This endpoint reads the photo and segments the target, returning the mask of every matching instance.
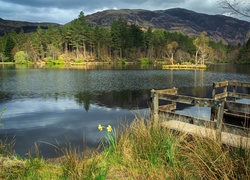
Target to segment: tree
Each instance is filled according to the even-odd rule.
[[[63,42],[61,32],[59,28],[54,28],[51,26],[49,26],[48,30],[46,32],[46,48],[47,54],[45,55],[52,57],[52,59],[57,59],[60,54],[63,50]]]
[[[32,40],[32,47],[34,50],[35,56],[32,57],[36,58],[33,60],[37,61],[35,60],[40,60],[44,58],[45,56],[45,52],[46,38],[45,33],[46,33],[39,25],[35,34],[31,34]]]
[[[106,28],[95,27],[93,31],[94,35],[94,43],[95,55],[97,60],[109,60],[109,59],[111,56],[111,42],[112,42],[110,30]]]
[[[232,15],[239,15],[247,17],[250,17],[250,5],[249,0],[219,0],[218,2],[220,7],[227,9]]]
[[[250,37],[247,42],[244,44],[243,45],[240,49],[237,59],[238,63],[249,63],[250,61]]]
[[[154,52],[154,58],[158,59],[162,59],[165,55],[166,43],[165,35],[165,31],[163,30],[155,30],[153,33],[152,39],[152,43]]]
[[[128,40],[129,44],[127,44],[127,49],[128,47],[131,52],[129,52],[130,57],[132,57],[132,59],[138,59],[136,58],[140,57],[141,48],[144,46],[144,36],[143,32],[144,33],[139,26],[135,24],[131,24],[129,27],[129,40],[130,38],[129,42]]]
[[[153,47],[152,42],[153,32],[152,27],[149,26],[147,30],[144,35],[144,38],[145,46],[147,53],[146,51],[147,55],[146,54],[147,58],[151,59],[153,55]]]
[[[175,41],[172,42],[167,45],[166,52],[168,56],[169,60],[170,58],[171,64],[174,64],[173,61],[174,54],[176,51],[178,47],[178,43]]]
[[[14,59],[12,52],[13,48],[15,47],[15,43],[11,36],[9,35],[7,35],[6,46],[5,44],[4,55],[5,57],[9,58],[9,61],[13,61]]]
[[[25,43],[27,40],[27,36],[24,32],[23,28],[22,27],[20,31],[16,36],[16,40],[15,38],[17,50],[19,51],[23,51],[24,49],[24,47],[23,47]]]
[[[0,59],[3,63],[4,59],[4,54],[5,44],[6,46],[5,38],[4,37],[0,37]]]
[[[112,22],[111,26],[111,30],[112,46],[115,50],[115,52],[119,51],[119,55],[121,59],[123,56],[123,50],[125,49],[126,45],[129,41],[128,36],[128,26],[127,21],[126,21],[120,17],[119,16],[118,20]]]
[[[212,49],[213,48],[209,47],[209,42],[210,40],[208,36],[207,38],[207,34],[206,32],[202,32],[199,37],[196,38],[193,42],[196,48],[195,63],[196,65],[198,62],[198,55],[200,55],[200,64],[204,64],[204,61],[208,59],[212,53]]]
[[[83,54],[85,59],[86,57],[86,40],[88,28],[88,25],[83,12],[81,11],[77,19],[73,20],[68,27],[67,36],[70,42],[70,45],[74,48],[76,49],[76,59],[80,58],[79,57],[79,52],[80,48],[83,48]]]

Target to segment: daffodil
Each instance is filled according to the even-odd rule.
[[[108,132],[111,132],[112,130],[112,128],[109,124],[106,129],[107,129]]]
[[[101,131],[103,130],[103,126],[99,124],[98,126],[98,130]]]

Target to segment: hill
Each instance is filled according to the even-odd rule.
[[[7,33],[8,33],[12,30],[16,30],[14,31],[18,32],[23,28],[25,33],[34,32],[35,32],[38,26],[39,26],[43,29],[48,29],[49,26],[55,27],[59,27],[61,25],[54,23],[34,23],[21,21],[17,21],[5,20],[0,18],[0,36],[2,36]]]
[[[201,32],[206,31],[211,39],[215,41],[221,41],[225,44],[235,45],[239,43],[243,43],[247,41],[250,37],[250,22],[244,21],[234,18],[226,16],[220,15],[210,15],[199,13],[192,11],[184,9],[178,8],[162,10],[153,11],[145,10],[132,10],[128,9],[118,10],[109,10],[98,12],[85,17],[92,26],[97,26],[110,27],[113,21],[120,17],[121,17],[128,21],[128,23],[134,23],[146,30],[150,26],[155,29],[164,29],[173,32],[181,32],[184,34],[192,36],[198,36]]]

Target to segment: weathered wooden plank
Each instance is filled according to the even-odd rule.
[[[178,88],[171,88],[171,89],[157,90],[155,91],[160,94],[164,94],[177,95],[178,91]]]
[[[217,100],[225,98],[229,95],[228,94],[227,92],[223,92],[223,93],[216,94],[214,97],[215,100]]]
[[[176,103],[170,103],[172,104],[162,105],[164,106],[159,106],[159,111],[163,111],[166,112],[176,110]]]
[[[176,64],[172,65],[164,65],[163,64],[162,69],[206,69],[206,65],[201,65],[189,64],[183,65],[185,64]]]
[[[197,106],[206,107],[211,107],[215,105],[217,103],[219,103],[219,101],[216,101],[212,99],[208,98],[201,98],[188,96],[180,95],[175,95],[163,94],[159,94],[159,99],[168,101],[172,101],[180,103],[188,104]]]
[[[224,81],[222,82],[214,82],[213,84],[213,88],[216,88],[228,86],[228,81]]]
[[[216,129],[210,128],[209,128],[198,126],[191,124],[174,120],[170,120],[172,121],[167,121],[163,123],[162,124],[163,127],[179,131],[185,133],[196,135],[201,137],[208,138],[216,140],[218,138]],[[231,146],[245,148],[249,149],[250,147],[250,138],[245,137],[238,135],[232,134],[225,132],[221,132],[221,142],[224,144],[230,145]]]
[[[234,117],[238,119],[238,118],[245,119],[250,119],[250,113],[242,113],[231,111],[233,112],[224,112],[225,115],[230,115],[228,116]]]
[[[228,85],[233,86],[246,87],[250,87],[250,82],[246,82],[232,81],[228,81]]]
[[[250,99],[250,94],[236,93],[232,92],[228,92],[228,97],[231,97],[245,99]]]
[[[173,113],[175,112],[169,112],[166,114],[164,114],[165,118],[169,120],[177,120],[179,121],[188,123],[193,124],[199,126],[214,127],[212,128],[216,127],[216,122],[203,119],[191,116],[184,115]]]
[[[243,113],[250,113],[250,104],[239,103],[237,102],[226,101],[225,104],[225,108],[226,108],[230,111],[238,112]]]

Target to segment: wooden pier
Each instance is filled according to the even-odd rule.
[[[184,70],[182,69],[188,70],[186,69],[193,70],[202,69],[206,69],[207,67],[206,65],[202,65],[198,64],[200,65],[192,64],[171,64],[169,65],[164,65],[163,64],[162,69],[166,69],[179,70]]]
[[[212,98],[202,98],[182,95],[178,95],[178,89],[176,88],[157,90],[151,90],[152,106],[152,110],[151,119],[155,122],[160,119],[164,119],[162,125],[171,129],[193,134],[204,136],[209,130],[209,134],[218,138],[224,143],[230,145],[238,146],[243,143],[248,145],[243,147],[249,147],[250,145],[249,131],[250,111],[250,104],[239,102],[236,100],[241,99],[250,99],[250,94],[246,93],[239,93],[237,89],[244,88],[250,88],[250,82],[226,81],[221,82],[214,82],[213,85]],[[178,114],[175,112],[178,103],[193,105],[193,106],[206,107],[210,109],[210,120],[184,115]],[[166,101],[165,105],[159,105],[159,101]]]

